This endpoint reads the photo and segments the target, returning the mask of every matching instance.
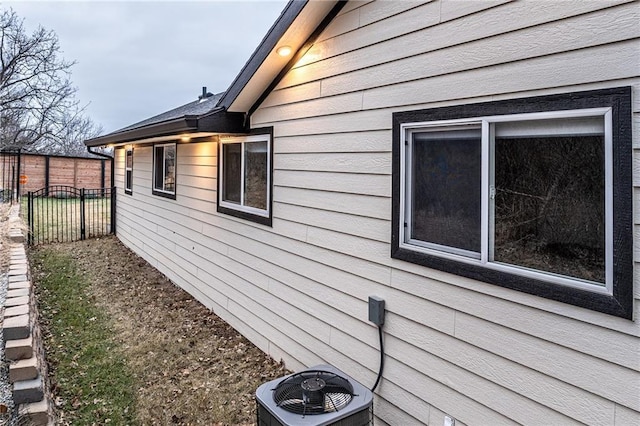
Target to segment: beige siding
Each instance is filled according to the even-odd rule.
[[[385,326],[386,366],[375,400],[376,423],[384,425],[429,424],[442,425],[445,414],[457,418],[457,424],[569,424],[618,425],[640,424],[640,300],[636,300],[636,322],[625,320],[400,261],[390,259],[391,207],[391,115],[394,111],[629,85],[634,87],[634,147],[640,147],[640,25],[640,2],[614,1],[513,2],[444,0],[419,3],[366,1],[350,2],[251,118],[253,127],[274,126],[273,227],[264,226],[216,213],[217,142],[177,145],[177,200],[151,196],[151,147],[134,149],[133,196],[123,195],[123,150],[116,151],[117,218],[119,238],[275,358],[296,369],[319,363],[333,363],[369,387],[375,380],[379,359],[377,331],[367,320],[367,297],[373,294],[385,298],[388,312]],[[640,169],[638,151],[634,155],[635,233],[640,235]],[[640,253],[639,238],[634,238],[635,253]],[[640,299],[640,285],[635,285],[635,298]]]

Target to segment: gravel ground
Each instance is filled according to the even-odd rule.
[[[14,408],[14,404],[12,398],[12,387],[8,380],[8,363],[5,358],[4,349],[4,337],[1,330],[0,331],[0,407],[6,406],[8,412],[0,414],[0,426],[10,425],[12,426],[17,424],[17,414]],[[5,301],[8,281],[6,272],[4,270],[0,275],[0,309],[4,310],[4,305]]]
[[[8,382],[8,364],[5,358],[4,349],[4,337],[0,328],[0,426],[8,425],[13,426],[17,424],[17,415],[12,398],[12,387]],[[8,217],[11,205],[7,203],[0,203],[0,310],[4,310],[4,306],[8,282],[8,278],[7,273],[9,264]],[[2,413],[4,405],[7,409],[6,413]]]

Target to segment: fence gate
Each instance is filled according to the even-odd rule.
[[[58,242],[70,242],[115,233],[115,188],[89,189],[80,189],[68,186],[50,186],[34,192],[28,192],[26,211],[29,230],[28,241],[30,245]]]
[[[0,151],[0,203],[11,202],[17,201],[19,196],[20,180],[20,163],[21,157],[19,151],[6,151]]]

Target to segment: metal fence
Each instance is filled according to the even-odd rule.
[[[20,163],[21,157],[19,151],[0,151],[0,203],[11,203],[18,200],[18,197],[20,185]]]
[[[65,186],[50,186],[34,192],[29,192],[26,201],[27,220],[29,229],[28,244],[34,245],[57,242],[70,242],[115,233],[115,188],[88,189]]]

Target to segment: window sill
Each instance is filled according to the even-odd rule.
[[[176,195],[175,193],[171,193],[160,191],[154,189],[152,192],[153,195],[157,196],[174,200],[176,199]]]
[[[272,220],[271,213],[268,217],[266,216],[262,216],[238,210],[222,206],[218,204],[217,208],[217,212],[249,221],[257,223],[268,226],[272,226]]]
[[[481,266],[430,255],[403,248],[392,249],[391,258],[401,260],[439,270],[461,276],[542,297],[628,319],[632,319],[632,309],[628,306],[622,306],[618,300],[626,300],[625,296],[616,294],[612,295],[561,285],[488,268]]]

